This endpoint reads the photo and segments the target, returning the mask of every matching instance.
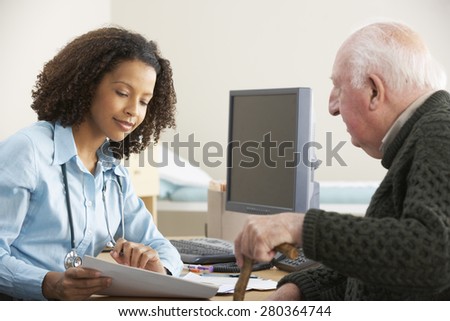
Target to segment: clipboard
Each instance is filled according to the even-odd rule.
[[[188,298],[205,299],[213,297],[218,292],[218,286],[213,284],[201,283],[192,281],[177,277],[162,274],[133,267],[131,267],[107,261],[90,256],[84,256],[82,266],[87,268],[91,268],[101,272],[105,276],[112,277],[112,283],[110,287],[98,293],[102,295],[134,297],[182,298]]]

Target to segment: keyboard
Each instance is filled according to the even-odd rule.
[[[240,268],[237,264],[236,262],[227,262],[223,263],[220,263],[212,264],[213,268],[213,272],[237,273],[240,273]],[[264,262],[260,263],[257,262],[252,265],[252,271],[258,271],[265,270],[269,269],[273,267],[273,264],[270,262],[262,263]]]
[[[216,272],[223,272],[238,273],[240,269],[235,262],[234,249],[233,243],[225,240],[206,237],[198,238],[174,240],[170,240],[180,254],[183,263],[188,264],[204,264],[213,265]],[[252,270],[256,271],[270,268],[274,266],[281,270],[289,272],[302,270],[318,264],[314,261],[306,258],[301,248],[299,248],[299,256],[295,259],[290,259],[278,252],[274,259],[269,263],[255,263]]]
[[[204,237],[202,238],[174,240],[170,240],[173,246],[177,249],[181,256],[183,263],[190,264],[210,264],[231,262],[235,262],[234,249],[234,244],[225,240],[213,238]]]

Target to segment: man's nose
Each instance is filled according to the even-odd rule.
[[[334,90],[333,90],[330,95],[328,109],[329,107],[329,112],[332,116],[336,116],[340,115],[339,106],[339,101],[336,94],[335,94]]]

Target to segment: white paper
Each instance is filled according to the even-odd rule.
[[[148,297],[171,298],[202,298],[204,299],[213,297],[218,292],[218,286],[212,283],[194,282],[190,280],[162,274],[137,268],[126,266],[89,256],[84,256],[82,266],[100,271],[105,276],[112,277],[112,282],[111,286],[100,293],[105,295],[131,297]]]
[[[236,284],[238,280],[238,277],[220,276],[216,276],[212,274],[206,275],[199,275],[195,273],[190,272],[184,276],[184,279],[196,282],[213,284],[219,287],[218,293],[223,293],[221,294],[229,293],[233,293]],[[248,282],[246,290],[272,290],[276,289],[277,283],[276,281],[263,279],[259,278],[250,278]]]

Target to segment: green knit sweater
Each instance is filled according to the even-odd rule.
[[[382,160],[382,165],[389,170],[373,196],[365,216],[359,217],[314,209],[310,210],[306,213],[303,230],[303,248],[306,256],[323,264],[319,267],[305,271],[292,273],[281,279],[279,285],[290,282],[294,283],[300,288],[305,300],[441,300],[450,299],[450,94],[444,91],[438,91],[431,96],[411,117],[388,148]]]

